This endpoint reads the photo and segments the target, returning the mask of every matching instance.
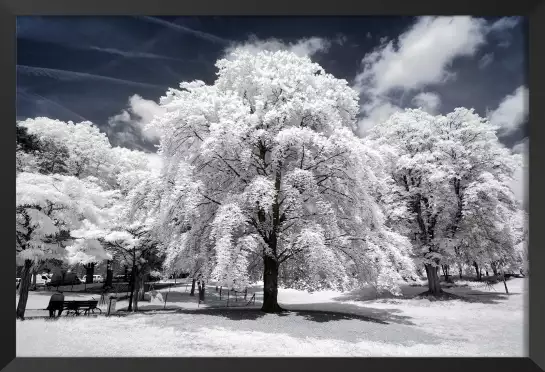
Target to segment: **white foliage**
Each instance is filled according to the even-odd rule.
[[[435,265],[457,262],[464,263],[496,261],[499,256],[493,253],[512,249],[512,233],[505,229],[506,213],[520,209],[509,187],[512,177],[517,165],[517,158],[499,142],[496,133],[497,128],[470,110],[459,108],[446,115],[433,116],[420,110],[409,109],[395,114],[387,121],[373,128],[365,141],[386,155],[392,188],[382,197],[390,207],[388,213],[389,223],[415,241],[419,248],[415,252],[423,263]],[[489,234],[493,230],[497,233]]]
[[[99,129],[90,122],[84,122],[76,124],[72,122],[64,122],[43,117],[32,119],[28,119],[17,124],[27,128],[29,134],[34,135],[40,140],[50,140],[57,144],[67,148],[69,155],[68,164],[69,174],[78,176],[83,175],[95,175],[99,167],[108,160],[108,151],[111,146],[105,134],[100,132]]]
[[[160,154],[163,158],[162,195],[158,223],[161,239],[167,248],[166,266],[185,265],[209,274],[229,285],[239,286],[247,281],[249,262],[260,256],[272,258],[278,265],[287,260],[299,260],[319,287],[347,287],[355,260],[364,265],[369,249],[388,249],[384,260],[392,260],[390,269],[382,275],[397,275],[400,259],[405,270],[411,271],[405,245],[395,255],[396,244],[369,245],[370,240],[402,238],[386,228],[384,212],[377,203],[378,191],[386,187],[381,155],[354,135],[358,110],[358,94],[343,80],[336,79],[307,58],[281,51],[253,53],[237,50],[228,58],[217,62],[218,78],[211,87],[200,81],[180,84],[180,89],[170,89],[160,102],[166,114],[156,117],[151,126],[161,133]],[[177,242],[183,236],[183,245]]]
[[[80,228],[86,224],[101,225],[108,220],[108,207],[117,195],[115,191],[104,191],[89,179],[82,180],[72,176],[47,175],[22,172],[17,175],[16,182],[16,191],[17,251],[20,259],[29,259],[36,261],[51,258],[66,259],[66,251],[58,242],[58,236],[64,232]]]

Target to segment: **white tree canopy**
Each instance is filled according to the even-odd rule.
[[[217,62],[218,78],[210,87],[199,81],[180,84],[180,90],[170,89],[160,103],[167,113],[156,118],[151,125],[162,133],[160,151],[164,164],[163,180],[165,188],[161,209],[163,236],[171,250],[170,261],[174,261],[174,251],[185,252],[181,257],[200,257],[211,263],[208,274],[230,285],[239,286],[247,281],[248,255],[260,255],[279,264],[292,258],[302,262],[309,281],[328,287],[342,288],[352,283],[355,275],[363,282],[380,277],[380,288],[396,291],[397,279],[411,274],[413,267],[409,254],[411,247],[409,241],[385,226],[385,217],[375,198],[382,181],[375,173],[382,160],[354,135],[359,95],[344,81],[335,78],[309,59],[286,52],[252,54],[237,50],[229,58]]]
[[[58,221],[54,234],[64,231],[71,239],[63,244],[66,248],[59,248],[51,258],[65,259],[72,263],[84,263],[97,262],[112,257],[98,241],[109,235],[121,215],[126,212],[130,191],[143,179],[150,179],[150,159],[145,153],[118,147],[112,148],[107,138],[96,126],[89,122],[76,123],[59,121],[46,118],[35,118],[17,123],[38,139],[41,149],[35,153],[18,152],[18,169],[28,172],[19,173],[17,177],[17,190],[21,200],[35,199],[33,206],[43,208],[44,203],[52,205],[55,210],[62,210],[68,221],[55,217]],[[53,173],[33,174],[39,171],[37,164],[48,158],[53,162],[62,160],[54,158],[62,151],[63,175]],[[101,220],[97,221],[81,214],[86,211],[100,212]],[[47,236],[34,234],[33,240],[37,242],[41,239],[50,240]],[[49,171],[55,172],[60,167],[46,167],[41,173]],[[39,254],[28,251],[24,255]],[[98,205],[98,197],[103,198]],[[82,189],[80,193],[73,191]]]
[[[116,195],[116,191],[104,191],[92,178],[80,179],[72,176],[56,175],[46,175],[22,172],[16,177],[16,220],[17,224],[16,245],[18,262],[26,260],[37,261],[53,258],[58,259],[65,259],[67,255],[65,247],[71,240],[70,231],[86,225],[99,226],[105,223],[109,216],[105,212]],[[98,255],[97,259],[102,259],[101,252],[94,249],[93,254]]]
[[[144,152],[118,147],[112,147],[105,134],[91,122],[83,122],[79,123],[67,122],[41,117],[18,122],[18,125],[27,129],[28,133],[35,136],[39,140],[46,144],[54,144],[54,150],[64,149],[66,153],[66,174],[72,175],[81,178],[92,176],[99,178],[110,188],[119,188],[118,177],[125,173],[140,170],[149,170],[149,158]],[[20,161],[32,164],[28,154],[20,153]],[[37,153],[38,157],[46,155]],[[53,167],[52,173],[57,173]],[[54,158],[57,154],[51,154]]]
[[[419,110],[410,109],[395,114],[384,123],[373,128],[366,142],[388,156],[388,170],[391,175],[392,188],[386,197],[392,207],[391,220],[416,243],[422,262],[434,266],[456,261],[465,263],[494,261],[513,249],[513,230],[507,226],[510,217],[521,208],[509,187],[515,170],[521,160],[501,144],[496,135],[496,128],[471,110],[459,108],[448,114],[434,116]]]

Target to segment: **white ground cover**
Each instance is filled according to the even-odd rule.
[[[506,297],[502,282],[490,289],[479,283],[472,283],[468,286],[447,289],[452,293],[464,296],[467,300],[433,301],[409,298],[426,288],[404,286],[402,299],[383,295],[377,299],[373,290],[362,290],[349,293],[329,292],[310,293],[280,288],[279,301],[284,308],[294,311],[284,315],[263,314],[258,311],[260,297],[259,286],[253,287],[250,293],[256,292],[256,307],[245,307],[240,299],[236,303],[230,295],[231,304],[238,307],[226,310],[217,308],[226,305],[225,297],[220,301],[214,287],[209,285],[206,303],[197,305],[197,297],[189,297],[189,289],[182,287],[171,289],[166,309],[178,308],[178,312],[160,310],[165,305],[142,302],[139,309],[156,311],[117,317],[65,317],[52,321],[41,318],[17,321],[17,356],[269,356],[504,356],[515,357],[526,356],[527,279],[513,279],[508,282],[510,295]],[[28,309],[46,308],[49,298],[47,294],[30,292]],[[67,299],[86,299],[97,295],[65,294]],[[117,309],[127,307],[127,301],[119,301]],[[164,299],[169,290],[160,290]],[[26,317],[32,317],[29,309]]]

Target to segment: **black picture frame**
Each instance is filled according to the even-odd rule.
[[[521,0],[512,2],[491,0],[442,2],[431,0],[406,1],[402,0],[384,0],[371,2],[339,0],[325,2],[276,0],[269,2],[250,0],[149,1],[143,0],[100,0],[76,2],[72,0],[0,0],[0,83],[2,130],[0,151],[2,155],[2,169],[1,236],[6,237],[12,233],[15,194],[14,149],[14,124],[16,116],[16,58],[16,16],[23,15],[206,15],[288,16],[425,15],[526,16],[528,32],[528,79],[530,102],[530,137],[535,139],[536,146],[530,146],[530,167],[529,188],[531,196],[530,208],[530,290],[528,344],[529,358],[270,358],[15,358],[15,318],[6,306],[0,306],[3,346],[0,350],[0,367],[7,371],[51,371],[70,370],[78,372],[104,370],[125,371],[181,369],[186,370],[233,370],[240,371],[260,369],[329,370],[355,369],[393,371],[417,370],[422,371],[534,371],[545,370],[545,270],[544,230],[541,224],[545,219],[543,205],[544,178],[538,168],[543,157],[545,147],[538,144],[545,127],[545,90],[543,86],[542,71],[544,65],[545,3],[537,0]],[[8,273],[15,269],[15,253],[8,248],[0,261],[2,276],[0,287],[3,293],[13,293],[11,278],[8,284]],[[500,323],[497,332],[498,337],[503,337]]]

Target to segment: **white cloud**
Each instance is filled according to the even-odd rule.
[[[499,127],[499,134],[502,136],[506,136],[514,132],[523,124],[527,117],[528,111],[528,89],[523,86],[518,87],[514,93],[506,96],[499,104],[498,108],[488,114],[488,118],[493,125]]]
[[[505,17],[501,18],[489,26],[489,30],[495,32],[508,30],[513,28],[517,26],[521,20],[521,17],[514,16],[512,17]]]
[[[478,66],[480,69],[484,69],[485,68],[493,62],[494,58],[494,54],[492,53],[488,53],[482,56],[482,57],[479,61]]]
[[[340,45],[344,45],[348,39],[347,38],[345,35],[341,34],[339,34],[336,40],[336,43]]]
[[[413,104],[421,108],[425,111],[431,114],[436,114],[437,110],[441,104],[441,100],[440,96],[436,93],[432,92],[421,92],[415,96],[412,100]]]
[[[160,173],[163,165],[163,163],[162,159],[158,154],[154,153],[147,153],[148,159],[148,164],[152,172]]]
[[[523,17],[513,16],[515,17],[505,17],[501,18],[494,22],[488,25],[487,30],[490,33],[498,40],[497,44],[499,47],[506,48],[510,46],[511,44],[512,35],[510,33],[511,30],[519,24]]]
[[[444,82],[449,76],[449,67],[456,57],[473,55],[485,40],[485,24],[483,20],[465,16],[457,16],[455,17],[422,17],[407,31],[398,37],[398,47],[394,46],[394,40],[386,43],[364,57],[363,62],[363,71],[356,76],[356,85],[362,92],[368,91],[370,87],[375,95],[386,94],[394,89],[399,89],[409,90],[418,89],[430,84]]]
[[[466,16],[457,16],[453,17],[421,17],[406,31],[397,38],[388,42],[387,38],[381,38],[379,46],[362,59],[362,69],[355,78],[355,89],[359,90],[367,99],[367,103],[360,108],[365,117],[360,121],[360,131],[364,131],[384,118],[387,113],[392,113],[401,109],[398,104],[392,104],[388,95],[395,91],[408,92],[423,88],[429,85],[443,83],[454,77],[455,73],[451,69],[452,62],[459,57],[474,55],[480,46],[485,43],[486,29],[486,21]],[[434,110],[440,105],[440,98],[429,94],[424,96],[416,97],[418,103],[429,110]]]
[[[247,41],[241,44],[233,44],[226,49],[226,54],[227,56],[236,49],[242,49],[251,53],[257,53],[265,50],[275,52],[273,51],[287,50],[292,52],[299,56],[311,56],[319,52],[326,52],[329,48],[331,44],[328,40],[316,37],[302,39],[294,43],[286,43],[280,40],[274,38],[263,40],[257,39],[256,37],[252,37]]]
[[[527,156],[529,153],[528,154],[529,148],[529,140],[530,139],[526,138],[521,141],[515,144],[512,149],[513,153],[520,154]]]
[[[310,56],[318,52],[324,52],[328,50],[330,46],[330,42],[322,38],[312,37],[312,38],[301,40],[294,44],[290,44],[289,50],[300,56]]]
[[[128,108],[119,114],[109,118],[108,122],[110,127],[110,136],[116,136],[118,141],[122,144],[134,144],[137,140],[137,136],[141,136],[145,140],[151,142],[155,142],[159,139],[159,135],[155,130],[145,128],[151,122],[155,115],[160,115],[165,111],[155,102],[151,100],[147,100],[137,95],[135,95],[129,98]]]
[[[504,40],[499,43],[498,42],[498,46],[504,48],[508,48],[511,44],[512,43],[508,40]]]
[[[130,115],[127,111],[123,110],[120,114],[114,116],[108,119],[110,123],[125,122],[130,121],[131,119]]]
[[[147,100],[137,95],[133,95],[129,101],[130,111],[141,119],[137,121],[143,129],[144,134],[151,139],[158,139],[158,133],[152,130],[144,129],[144,126],[151,122],[156,115],[160,115],[164,113],[164,109],[160,107],[157,103],[151,100]]]
[[[367,131],[377,124],[385,121],[393,114],[402,110],[400,107],[388,101],[377,100],[369,103],[365,106],[366,108],[367,115],[361,119],[358,123],[358,130],[360,135],[363,136],[365,135]]]

